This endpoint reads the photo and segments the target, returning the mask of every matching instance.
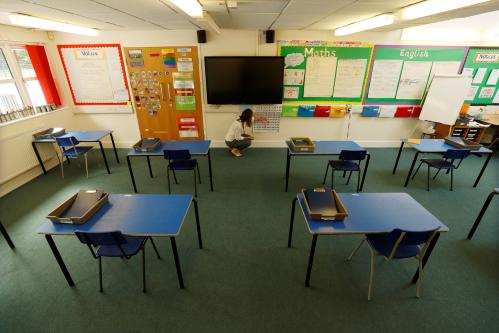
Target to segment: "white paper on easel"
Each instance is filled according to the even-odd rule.
[[[487,80],[486,85],[491,85],[495,86],[497,83],[499,76],[499,69],[493,69]]]
[[[336,57],[308,57],[306,62],[305,83],[303,97],[328,97],[332,96],[333,90],[333,83],[335,75],[337,59]]]
[[[429,76],[432,64],[432,62],[422,61],[405,61],[404,64],[401,75],[397,92],[396,99],[409,99],[407,100],[422,99],[425,89]]]
[[[433,62],[433,65],[431,71],[431,77],[434,75],[454,75],[458,74],[458,73],[461,63],[460,61],[435,61],[437,62]]]
[[[374,62],[372,74],[369,87],[368,98],[391,98],[395,97],[401,70],[403,64],[403,60],[378,60]]]
[[[333,97],[358,98],[361,97],[367,63],[367,59],[339,59],[337,65],[334,87]]]
[[[479,68],[476,73],[473,79],[472,83],[475,84],[481,84],[487,71],[487,68]]]

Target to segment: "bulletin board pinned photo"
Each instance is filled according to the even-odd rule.
[[[73,100],[75,106],[128,106],[130,98],[128,85],[126,79],[122,52],[119,44],[80,44],[76,45],[58,45],[58,50],[68,82]]]

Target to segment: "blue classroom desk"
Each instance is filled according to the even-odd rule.
[[[194,204],[199,246],[202,250],[202,243],[197,202],[192,195],[164,195],[160,194],[132,195],[113,194],[109,196],[109,201],[85,223],[79,225],[54,223],[48,220],[39,228],[37,232],[44,235],[69,285],[74,286],[72,278],[58,250],[52,237],[54,235],[74,235],[75,231],[93,232],[120,231],[126,236],[166,237],[170,238],[180,288],[184,287],[175,240],[179,234],[192,201]]]
[[[285,193],[288,191],[289,174],[290,172],[291,158],[293,156],[319,156],[336,155],[340,155],[342,150],[365,150],[365,149],[353,141],[311,141],[315,144],[315,148],[313,152],[299,151],[293,151],[290,141],[286,141],[287,149],[286,177]],[[362,178],[360,188],[362,192],[365,179],[369,164],[370,158],[369,152],[367,152],[367,157]]]
[[[403,138],[398,152],[392,174],[395,174],[404,144],[406,143],[410,146],[416,150],[415,154],[404,184],[404,187],[407,187],[416,162],[419,154],[430,153],[445,153],[449,149],[460,149],[458,148],[447,144],[444,139],[420,139],[420,144],[410,143],[407,138]],[[473,186],[473,188],[477,186],[492,156],[493,151],[489,149],[484,147],[480,147],[479,149],[470,151],[474,154],[480,156],[484,154],[488,155],[478,176]]]
[[[341,235],[387,233],[397,228],[406,230],[419,231],[434,229],[440,227],[439,231],[430,245],[423,259],[423,265],[425,265],[441,233],[450,230],[407,193],[338,193],[349,214],[343,221],[332,221],[312,220],[308,214],[302,193],[300,193],[293,200],[288,239],[288,247],[291,247],[296,202],[298,201],[306,224],[310,233],[313,235],[306,275],[305,286],[309,285],[317,238],[320,235]],[[413,284],[418,281],[418,270],[412,280]]]
[[[210,149],[211,140],[183,140],[175,141],[162,141],[161,145],[158,149],[150,151],[143,151],[129,150],[127,157],[127,161],[130,175],[135,193],[137,193],[137,188],[130,160],[131,157],[147,157],[147,160],[149,169],[150,177],[153,178],[152,168],[150,161],[150,156],[164,157],[163,150],[189,150],[191,155],[202,155],[207,156],[208,162],[211,192],[213,192],[212,169]]]
[[[116,159],[117,163],[119,163],[119,160],[113,136],[113,131],[109,130],[99,130],[95,131],[70,131],[59,137],[65,137],[74,136],[78,141],[83,142],[95,142],[99,144],[103,158],[108,174],[110,174],[110,171],[105,153],[101,140],[103,138],[109,135],[110,136]],[[37,148],[37,144],[42,143],[54,143],[56,142],[55,138],[47,138],[43,139],[32,139],[32,146],[39,163],[42,168],[44,174],[48,174],[40,156]]]

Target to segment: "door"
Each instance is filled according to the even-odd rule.
[[[125,47],[125,55],[137,118],[142,138],[149,137],[155,137],[165,140],[199,140],[204,139],[204,133],[198,60],[197,47],[173,47]]]

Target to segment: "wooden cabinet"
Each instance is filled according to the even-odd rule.
[[[444,138],[448,136],[459,137],[473,141],[479,143],[481,140],[484,133],[485,129],[484,127],[475,126],[459,125],[449,125],[437,123],[435,129],[436,138]]]

